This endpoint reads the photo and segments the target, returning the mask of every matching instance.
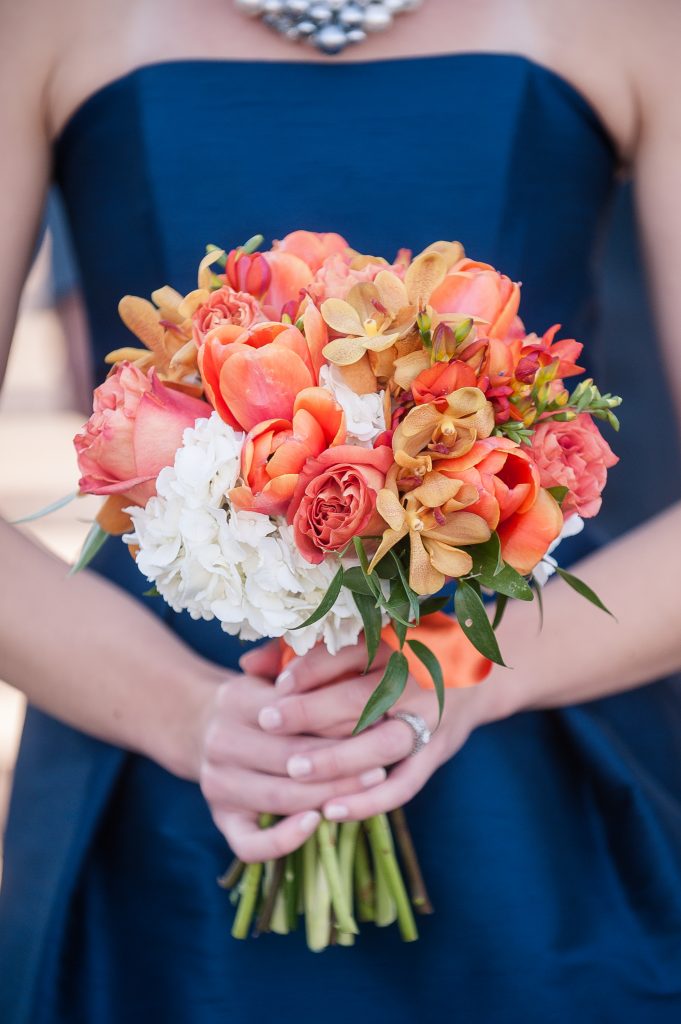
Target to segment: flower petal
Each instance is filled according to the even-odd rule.
[[[439,507],[449,500],[455,497],[462,485],[459,480],[450,479],[434,471],[426,473],[423,483],[409,493],[427,508],[435,508]]]
[[[389,271],[381,271],[376,277],[374,282],[377,289],[380,302],[387,310],[393,319],[404,307],[409,305],[409,300],[407,290],[402,280],[395,274]]]
[[[434,594],[442,588],[445,582],[445,576],[433,566],[420,534],[411,531],[410,536],[411,543],[410,552],[409,583],[411,587],[418,595],[423,596]]]
[[[436,252],[426,252],[415,259],[407,270],[405,277],[405,286],[411,303],[421,306],[428,302],[432,292],[445,278],[447,271],[447,263],[443,256]]]
[[[324,301],[321,306],[321,313],[325,323],[340,335],[363,335],[363,327],[356,309],[346,301],[336,298],[331,298]]]
[[[447,514],[445,524],[434,529],[425,531],[422,536],[456,545],[466,545],[482,543],[490,539],[491,533],[489,526],[479,515],[465,511],[459,511]]]
[[[363,344],[356,337],[345,337],[336,339],[330,342],[324,347],[323,352],[324,357],[329,361],[339,366],[346,366],[358,362],[365,354],[365,350]]]
[[[375,567],[389,550],[403,538],[407,535],[408,529],[405,524],[400,530],[395,530],[389,529],[384,532],[382,540],[368,567],[368,571],[372,572]]]
[[[405,513],[400,501],[396,494],[391,490],[384,488],[377,493],[376,502],[376,506],[377,510],[381,516],[388,524],[391,529],[395,531],[400,531],[403,527],[405,523]]]
[[[473,566],[473,560],[469,553],[432,539],[425,539],[424,544],[429,555],[433,566],[447,577],[457,578],[470,572]]]

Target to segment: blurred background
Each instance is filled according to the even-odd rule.
[[[56,194],[51,196],[45,213],[44,230],[22,300],[8,372],[0,398],[0,514],[11,520],[26,516],[74,490],[78,475],[71,438],[89,415],[91,400],[91,369],[88,356],[87,331],[67,229]],[[649,402],[664,406],[659,421],[674,422],[646,292],[630,189],[625,185],[619,191],[596,272],[599,285],[599,331],[602,336],[595,376],[624,398],[621,434],[610,441],[629,466],[636,466],[639,492],[635,508],[649,516],[681,497],[681,460],[671,428],[665,450],[665,475],[650,457],[649,439],[640,426],[640,413]],[[75,557],[99,505],[99,498],[78,499],[59,511],[22,527],[68,562]],[[22,697],[0,681],[0,837],[2,832],[24,709]],[[624,475],[612,470],[600,522],[607,532],[616,532],[634,525]],[[645,352],[645,375],[641,374],[641,352]]]

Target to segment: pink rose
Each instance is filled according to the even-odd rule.
[[[328,552],[341,550],[356,536],[381,533],[386,526],[376,511],[376,493],[384,486],[385,476],[393,461],[392,449],[386,446],[370,449],[349,445],[338,445],[323,452],[316,458],[308,460],[302,470],[288,510],[288,520],[293,526],[297,547],[308,561],[317,564],[323,561],[324,555]]]
[[[547,487],[564,486],[570,488],[562,506],[565,517],[575,513],[586,519],[598,514],[601,504],[601,493],[607,480],[607,470],[619,462],[588,413],[582,413],[572,421],[562,422],[549,421],[540,423],[533,437],[532,445],[533,455],[540,473],[541,485]]]
[[[106,495],[117,494],[125,496],[132,504],[144,506],[149,498],[155,494],[155,480],[162,468],[172,464],[185,428],[193,426],[198,418],[211,416],[212,409],[208,404],[163,385],[153,370],[146,374],[131,363],[119,363],[105,382],[95,390],[93,414],[74,440],[81,477],[79,484],[81,492]]]
[[[197,308],[193,315],[193,333],[195,342],[199,347],[208,336],[212,336],[216,329],[226,325],[234,325],[247,329],[256,323],[265,321],[265,317],[259,303],[253,296],[245,292],[237,291],[226,285],[213,292],[208,300]]]

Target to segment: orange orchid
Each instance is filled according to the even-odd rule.
[[[419,595],[430,595],[440,590],[448,578],[457,578],[471,571],[473,563],[469,553],[461,549],[460,545],[472,545],[489,540],[491,532],[483,517],[466,510],[477,498],[477,489],[458,480],[449,480],[435,472],[427,472],[419,486],[404,495],[400,495],[397,484],[397,469],[395,465],[388,474],[385,488],[378,492],[376,506],[379,513],[387,524],[382,540],[369,566],[370,573],[385,555],[404,538],[408,537],[410,545],[409,586]]]
[[[494,428],[494,411],[482,391],[476,387],[462,387],[436,402],[415,406],[399,424],[393,437],[393,448],[396,452],[400,450],[413,457],[418,455],[426,449],[431,457],[456,457],[464,454],[471,449],[478,438],[488,437]]]
[[[292,420],[271,419],[258,424],[246,437],[242,453],[242,485],[230,491],[229,497],[234,507],[263,513],[269,515],[285,514],[295,489],[300,472],[309,458],[315,458],[328,448],[343,444],[346,438],[345,415],[328,391],[317,386],[300,391],[294,402]]]

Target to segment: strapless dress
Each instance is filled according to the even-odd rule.
[[[371,1020],[408,1024],[418,1019],[480,1024],[676,1024],[681,1018],[681,693],[678,680],[661,680],[629,693],[565,709],[520,714],[479,729],[411,804],[408,812],[437,913],[421,922],[421,941],[406,947],[395,932],[366,927],[355,948],[309,954],[301,934],[240,943],[230,939],[231,907],[214,882],[230,858],[197,786],[169,775],[154,763],[86,736],[33,709],[29,711],[20,752],[5,846],[5,875],[0,907],[0,1018],[4,1024],[197,1024]],[[91,326],[95,365],[104,373],[103,355],[129,340],[116,309],[122,294],[147,295],[164,282],[188,291],[207,242],[232,246],[260,231],[272,240],[296,228],[340,231],[360,250],[390,257],[404,244],[416,252],[434,239],[462,239],[469,254],[492,263],[523,284],[524,321],[538,331],[560,321],[565,335],[582,339],[590,367],[602,356],[595,340],[593,265],[613,193],[617,157],[600,118],[576,88],[547,68],[522,56],[479,53],[344,64],[174,60],[141,67],[100,88],[71,117],[54,146],[54,166],[73,234]],[[234,667],[243,647],[211,624],[176,615],[158,602],[153,608],[186,643],[224,667]],[[139,600],[147,586],[121,544],[109,543],[94,567]],[[621,526],[616,512],[591,526],[565,550],[572,559],[607,542]],[[637,499],[634,469],[622,451],[619,488],[631,473],[628,518]]]

